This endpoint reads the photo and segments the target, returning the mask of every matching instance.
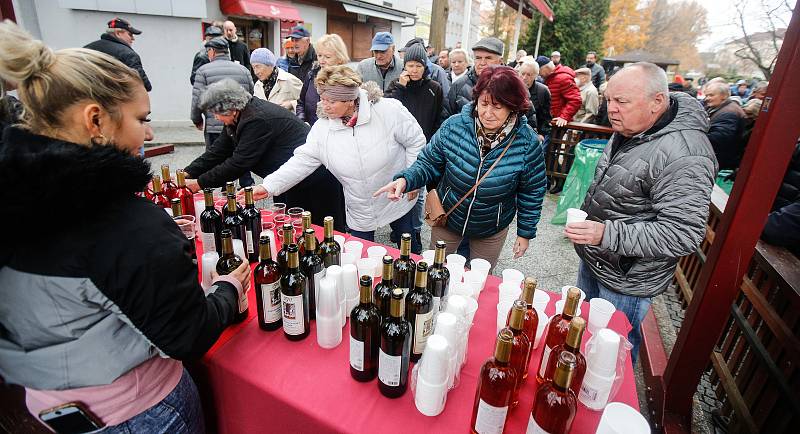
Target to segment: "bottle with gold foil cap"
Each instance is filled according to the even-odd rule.
[[[427,264],[424,262],[419,262],[416,269],[415,282],[413,289],[409,291],[406,297],[406,318],[412,326],[412,342],[411,361],[415,362],[419,360],[426,345],[428,337],[433,333],[433,323],[434,319],[433,304],[433,299],[430,293],[427,289]]]
[[[575,287],[570,287],[567,292],[567,298],[562,312],[554,315],[548,324],[544,338],[544,346],[537,374],[537,382],[543,383],[545,379],[545,372],[549,362],[549,359],[554,348],[565,343],[570,326],[570,322],[573,318],[577,310],[578,304],[580,300],[580,290]]]
[[[184,214],[189,215],[195,215],[195,210],[194,195],[190,189],[186,186],[185,181],[186,174],[184,170],[177,170],[176,172],[177,186],[174,197],[180,199]]]
[[[319,291],[320,287],[320,282],[325,275],[325,270],[322,259],[317,253],[317,241],[314,229],[310,228],[304,231],[305,245],[305,250],[301,258],[301,270],[307,278],[306,298],[310,299],[309,300],[310,319],[316,319],[316,295]]]
[[[176,198],[174,198],[170,200],[171,206],[171,213],[173,217],[178,217],[182,215],[183,215],[183,211],[180,199]]]
[[[174,198],[177,189],[176,184],[172,182],[170,172],[170,168],[168,164],[163,164],[161,167],[162,184],[162,188],[165,195],[170,199]]]
[[[390,316],[388,320],[384,321],[381,327],[381,340],[378,361],[378,386],[381,393],[390,398],[396,398],[402,396],[407,388],[408,374],[412,339],[410,323],[404,318],[404,292],[399,288],[393,288],[390,307]]]
[[[519,376],[511,362],[513,347],[514,333],[508,328],[503,328],[498,335],[494,355],[485,361],[480,372],[471,421],[471,433],[503,432],[509,409],[512,403],[512,395]]]
[[[252,263],[259,261],[259,255],[257,243],[260,237],[261,231],[261,213],[255,206],[252,186],[244,187],[245,195],[245,207],[241,210],[240,214],[244,222],[245,228],[245,251],[248,257],[248,261]]]
[[[379,311],[383,320],[389,319],[390,311],[391,296],[392,290],[396,287],[393,282],[393,258],[387,255],[382,258],[383,269],[382,270],[382,279],[375,287],[373,293],[373,300]]]
[[[292,243],[287,246],[287,268],[280,278],[281,290],[282,312],[282,324],[285,337],[290,340],[295,341],[305,339],[310,333],[309,323],[310,319],[310,313],[309,298],[304,294],[307,290],[307,278],[299,268],[300,264],[297,245]]]
[[[537,391],[528,424],[527,433],[534,433],[543,432],[567,434],[570,430],[577,411],[577,399],[570,387],[576,365],[575,355],[567,351],[562,351],[558,356],[553,380],[548,381],[541,385]]]
[[[267,234],[261,234],[259,241],[259,253],[260,261],[253,271],[253,275],[256,293],[259,328],[266,331],[276,330],[282,326],[281,297],[281,292],[280,283],[281,273],[277,263],[271,258],[271,240]]]
[[[407,233],[403,233],[401,236],[400,249],[400,257],[394,261],[394,276],[393,276],[395,287],[402,288],[407,292],[411,287],[414,282],[413,279],[413,274],[416,267],[415,261],[410,257],[411,251],[411,234]]]
[[[586,370],[586,361],[584,356],[580,351],[583,334],[586,328],[586,321],[580,317],[574,317],[570,322],[569,330],[564,343],[554,348],[552,354],[559,354],[564,351],[571,353],[576,357],[576,366],[573,372],[572,382],[570,387],[577,397],[579,393]],[[554,378],[556,367],[556,361],[552,356],[544,375],[546,381]]]
[[[428,276],[427,287],[433,298],[433,309],[436,315],[439,310],[441,305],[447,294],[449,279],[449,270],[444,265],[446,254],[446,249],[447,245],[444,241],[440,240],[435,243],[435,251],[433,265],[428,268]]]
[[[332,265],[341,265],[341,247],[338,242],[334,239],[334,220],[332,216],[327,216],[323,219],[324,235],[323,241],[319,246],[317,251],[322,258],[326,269]]]
[[[527,307],[523,300],[516,300],[513,304],[510,313],[508,328],[512,331],[513,339],[512,351],[510,360],[511,364],[516,370],[519,377],[516,386],[512,395],[512,402],[511,406],[514,407],[518,404],[519,391],[523,383],[525,377],[525,373],[528,369],[529,355],[532,344],[523,330],[524,319]]]
[[[531,277],[526,277],[523,283],[523,290],[521,298],[526,304],[526,311],[524,317],[524,323],[522,329],[525,334],[528,338],[530,342],[530,349],[528,355],[528,362],[529,360],[534,346],[539,320],[538,314],[533,306],[533,302],[537,284],[537,280]],[[523,382],[528,376],[527,361],[526,363],[526,369],[522,374]],[[511,312],[509,312],[509,322],[510,320]]]
[[[152,201],[158,206],[166,209],[170,209],[171,205],[168,196],[163,192],[162,186],[161,179],[159,175],[154,175],[152,178],[152,188],[153,194]]]
[[[377,375],[381,330],[381,315],[377,308],[372,301],[372,277],[364,275],[360,279],[360,291],[359,302],[350,313],[350,368],[351,376],[358,381],[370,381]]]
[[[281,271],[285,273],[287,267],[288,259],[288,248],[293,242],[293,227],[291,223],[284,223],[281,229],[281,249],[277,252],[276,259]]]

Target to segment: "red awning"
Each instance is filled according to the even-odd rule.
[[[554,18],[553,11],[545,0],[521,0],[524,2],[522,11],[525,16],[529,18],[532,18],[534,8],[540,12],[547,20],[552,22]],[[503,0],[511,8],[516,11],[518,9],[520,0]]]
[[[291,21],[302,21],[299,13],[297,9],[290,5],[271,1],[259,0],[220,0],[220,8],[223,14],[237,16],[249,16],[268,19]]]

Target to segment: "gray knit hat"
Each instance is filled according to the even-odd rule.
[[[409,47],[407,47],[404,53],[404,62],[412,61],[416,61],[425,66],[427,59],[426,50],[422,44],[414,44]]]

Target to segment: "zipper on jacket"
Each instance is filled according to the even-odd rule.
[[[498,229],[499,227],[500,218],[502,211],[502,202],[500,202],[497,216],[497,220],[496,225]]]

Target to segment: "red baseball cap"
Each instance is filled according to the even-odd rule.
[[[122,19],[118,17],[116,17],[108,22],[108,28],[121,29],[129,31],[133,34],[138,35],[142,33],[141,31],[131,26],[131,24],[126,20]]]

